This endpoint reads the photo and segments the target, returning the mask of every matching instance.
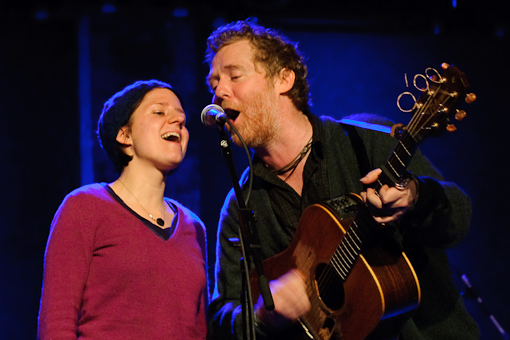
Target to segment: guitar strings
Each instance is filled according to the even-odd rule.
[[[334,253],[330,262],[331,266],[327,266],[316,280],[321,292],[327,294],[333,289],[336,291],[339,287],[333,287],[332,282],[337,274],[345,283],[346,279],[356,260],[359,256],[364,237],[366,239],[366,232],[358,224],[355,219],[352,223],[345,235],[342,241]]]
[[[393,153],[400,163],[400,165],[406,167],[402,159],[409,159],[412,155],[410,151],[404,145],[411,145],[412,142],[417,142],[416,137],[422,127],[428,125],[432,119],[434,115],[425,115],[423,114],[436,99],[436,96],[442,91],[441,87],[443,83],[437,83],[438,85],[432,94],[429,87],[426,88],[429,95],[421,106],[419,106],[417,112],[413,116],[406,129],[407,133],[403,134]],[[401,175],[397,169],[388,161],[386,168],[387,170],[392,172],[396,178],[400,178]],[[382,183],[379,183],[379,190]],[[397,167],[398,163],[393,165]],[[425,116],[425,121],[422,120]]]
[[[331,266],[327,266],[326,268],[316,280],[321,292],[328,294],[333,290],[337,291],[338,287],[331,285],[336,275],[340,276],[340,277],[344,283],[361,252],[363,242],[366,241],[370,232],[369,227],[373,221],[370,215],[363,209],[356,217],[345,234],[340,244],[335,251],[330,262]]]
[[[333,286],[337,274],[344,283],[348,275],[359,254],[351,243],[353,239],[352,234],[356,235],[355,229],[359,229],[355,221],[349,230],[345,235],[340,245],[334,253],[329,267],[326,267],[318,281],[319,286],[323,295],[328,295],[333,290],[335,291],[339,288]],[[359,250],[359,246],[354,242],[354,243]],[[351,252],[354,251],[354,254]]]
[[[433,94],[430,94],[430,89],[427,91],[429,95],[427,99],[423,105],[419,108],[417,113],[420,113],[418,114],[414,114],[409,124],[408,125],[408,130],[410,134],[411,134],[413,138],[419,130],[417,127],[419,123],[419,118],[421,118],[421,113],[424,112],[435,98],[440,91],[443,83],[439,83],[436,89]],[[431,120],[432,116],[428,116],[430,117],[426,120],[426,124],[427,123]],[[418,131],[414,132],[412,132],[416,130]]]

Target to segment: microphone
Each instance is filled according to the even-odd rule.
[[[208,104],[203,110],[201,114],[201,120],[204,125],[208,127],[215,127],[219,124],[224,124],[228,118],[225,113],[223,109],[219,105],[213,104]]]

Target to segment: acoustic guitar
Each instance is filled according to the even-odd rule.
[[[302,330],[302,339],[329,340],[335,332],[335,338],[350,340],[362,340],[367,338],[380,323],[404,316],[419,305],[421,292],[418,278],[406,254],[387,240],[390,227],[377,224],[357,194],[350,194],[326,202],[309,206],[303,213],[292,242],[285,251],[263,261],[265,275],[270,281],[278,278],[293,268],[301,270],[307,276],[307,291],[311,304],[311,311],[299,320]],[[463,72],[453,66],[442,64],[444,71],[441,76],[435,69],[427,69],[423,78],[426,85],[422,88],[423,94],[412,107],[413,117],[407,126],[397,125],[392,128],[392,133],[399,141],[387,161],[377,184],[376,191],[384,185],[405,185],[408,164],[419,143],[429,134],[446,125],[447,131],[455,131],[455,126],[448,124],[451,114],[460,121],[467,113],[455,109],[456,101],[464,95],[468,104],[477,98],[474,94],[466,94],[469,85]],[[259,297],[259,291],[256,276],[253,271],[250,280],[254,302]]]

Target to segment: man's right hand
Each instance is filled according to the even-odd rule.
[[[306,292],[306,278],[302,272],[296,269],[292,269],[277,279],[269,282],[269,285],[273,298],[275,309],[272,311],[267,311],[263,304],[262,297],[259,298],[255,306],[255,312],[260,321],[267,327],[271,329],[280,330],[297,321],[302,316],[311,310],[311,305]]]

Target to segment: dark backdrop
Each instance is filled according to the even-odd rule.
[[[469,1],[433,1],[422,4],[406,1],[353,1],[340,4],[322,0],[239,1],[227,0],[220,5],[203,1],[187,2],[91,2],[87,5],[39,1],[0,5],[0,151],[0,177],[2,181],[0,230],[0,339],[35,339],[45,243],[52,217],[65,195],[80,185],[96,181],[113,181],[116,175],[98,145],[94,131],[103,101],[134,80],[155,78],[170,82],[181,94],[188,117],[191,140],[186,158],[179,170],[169,178],[167,195],[175,198],[199,214],[207,225],[210,262],[214,261],[214,243],[219,210],[231,184],[219,147],[217,133],[200,125],[199,113],[211,100],[204,79],[208,69],[202,62],[206,36],[219,24],[255,16],[261,24],[279,29],[298,44],[308,58],[314,114],[340,117],[353,113],[367,112],[383,115],[405,124],[410,117],[396,109],[396,97],[406,89],[404,79],[445,62],[453,63],[465,72],[479,100],[470,106],[464,105],[469,117],[457,124],[458,131],[425,141],[422,149],[448,179],[460,184],[473,199],[474,210],[471,234],[461,245],[449,251],[453,272],[461,291],[467,290],[459,275],[465,274],[484,302],[484,311],[473,297],[473,291],[465,295],[466,305],[481,327],[484,340],[501,338],[489,316],[493,315],[506,330],[510,329],[510,295],[507,291],[510,260],[505,250],[509,234],[505,215],[508,207],[505,152],[508,146],[505,133],[508,122],[505,97],[510,87],[508,6],[504,0],[480,7]],[[239,173],[246,166],[245,152],[234,147],[234,154]]]

